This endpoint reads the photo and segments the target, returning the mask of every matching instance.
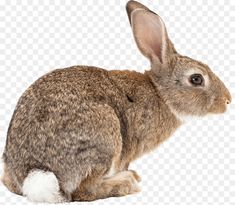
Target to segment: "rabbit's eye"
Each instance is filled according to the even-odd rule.
[[[204,79],[202,75],[200,74],[195,74],[191,75],[189,80],[191,84],[193,84],[195,86],[199,86],[203,85],[204,81]]]

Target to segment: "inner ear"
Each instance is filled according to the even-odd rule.
[[[132,23],[132,27],[135,39],[138,47],[143,54],[144,55],[152,61],[154,59],[159,59],[157,60],[161,62],[159,63],[164,63],[164,58],[166,50],[166,32],[164,24],[160,17],[152,12],[141,9],[136,9],[136,10],[132,12],[131,18]]]

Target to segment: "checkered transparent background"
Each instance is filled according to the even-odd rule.
[[[39,0],[0,0],[0,154],[4,148],[7,128],[16,103],[21,94],[32,82],[45,73],[54,69],[78,64],[93,65],[110,69],[134,69],[142,72],[149,67],[149,63],[139,52],[134,42],[125,10],[126,0]],[[133,163],[132,168],[138,171],[142,178],[142,192],[136,195],[119,198],[111,198],[94,202],[90,204],[128,204],[189,205],[199,204],[230,205],[235,205],[235,104],[232,104],[227,114],[189,122],[181,128],[166,142],[156,150]],[[143,3],[161,15],[167,26],[169,35],[180,53],[193,57],[209,64],[212,69],[217,73],[230,89],[234,97],[235,93],[235,1],[229,0],[196,0],[179,0],[175,1],[167,0],[142,0]],[[0,183],[0,205],[32,204],[22,197],[17,196],[7,191],[4,186]]]

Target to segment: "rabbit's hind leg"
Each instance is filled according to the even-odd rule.
[[[113,197],[118,197],[136,193],[140,191],[140,189],[138,183],[140,179],[136,172],[132,171],[121,171],[123,172],[118,172],[118,173],[111,177],[105,177],[100,180],[95,182],[95,183],[87,185],[86,183],[81,185],[78,190],[74,192],[72,197],[74,201],[91,201],[104,198]]]
[[[1,180],[3,183],[9,190],[10,191],[16,194],[21,195],[22,195],[21,191],[20,190],[18,185],[17,187],[17,183],[12,174],[5,163],[3,163],[4,168],[3,177],[2,175]]]

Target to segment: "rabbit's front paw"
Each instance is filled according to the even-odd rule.
[[[141,178],[136,171],[132,170],[128,170],[131,172],[132,172],[133,175],[137,182],[140,182],[141,180]]]
[[[121,190],[119,191],[123,192],[122,195],[133,194],[141,191],[140,187],[139,187],[138,183],[140,180],[140,178],[136,172],[131,170],[132,171],[125,171],[118,173],[115,177],[116,179],[117,177],[119,181],[121,186],[119,186]]]

